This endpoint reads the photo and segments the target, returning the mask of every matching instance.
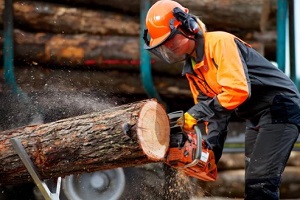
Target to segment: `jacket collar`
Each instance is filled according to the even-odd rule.
[[[204,38],[202,34],[200,35],[201,34],[195,36],[196,55],[195,62],[197,63],[201,62],[204,58]],[[182,74],[183,76],[188,73],[189,74],[195,74],[193,70],[192,60],[191,62],[192,57],[188,55],[186,55],[185,62],[183,67]]]
[[[192,62],[191,58],[192,59],[191,57],[187,55],[185,61],[184,66],[183,64],[182,75],[183,76],[187,74],[195,74],[193,70]]]
[[[196,63],[197,63],[201,62],[204,58],[204,38],[203,34],[197,34],[195,37],[196,54],[196,58],[195,59]]]

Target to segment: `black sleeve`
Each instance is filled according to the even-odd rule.
[[[216,163],[220,159],[223,149],[224,145],[227,135],[227,129],[230,117],[233,110],[228,110],[221,106],[218,101],[216,97],[214,98],[208,98],[204,99],[204,97],[199,97],[199,102],[187,111],[198,120],[201,121],[208,121],[207,129],[208,127],[208,135],[206,141],[211,148],[214,152],[216,159]]]

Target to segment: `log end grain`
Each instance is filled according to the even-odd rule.
[[[150,101],[144,105],[140,111],[137,125],[137,136],[141,147],[145,155],[150,159],[156,161],[162,161],[165,157],[169,147],[170,135],[170,130],[169,119],[164,107],[155,101]]]

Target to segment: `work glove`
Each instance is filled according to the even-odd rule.
[[[190,132],[194,130],[194,126],[197,124],[197,120],[187,112],[185,112],[183,117],[181,117],[177,120],[177,124],[182,127],[182,129],[186,132]]]

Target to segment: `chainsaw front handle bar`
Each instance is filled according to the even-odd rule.
[[[196,125],[194,127],[195,133],[197,137],[197,150],[195,158],[196,159],[200,160],[202,151],[202,136],[200,128]]]
[[[185,168],[190,167],[197,165],[200,160],[202,153],[202,136],[200,128],[196,125],[195,124],[194,129],[195,133],[197,137],[197,146],[195,159],[190,163],[184,166]]]
[[[200,128],[196,125],[194,127],[194,134],[196,134],[197,138],[197,145],[196,154],[194,160],[190,163],[184,166],[185,167],[191,167],[195,165],[197,165],[201,158],[202,154],[202,136]],[[178,119],[185,120],[183,119],[184,113],[181,109],[180,111],[176,111],[168,114],[168,115],[170,122],[170,128],[178,127],[179,126],[180,126],[182,130],[183,128],[184,121],[182,121],[180,125],[178,122]]]

